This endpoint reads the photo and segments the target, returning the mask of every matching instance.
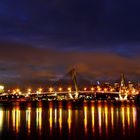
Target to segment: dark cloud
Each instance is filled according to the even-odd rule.
[[[139,7],[140,3],[138,0],[133,1],[127,0],[122,1],[122,0],[79,0],[77,1],[73,0],[69,1],[61,0],[47,0],[19,0],[1,0],[0,3],[0,65],[1,63],[0,72],[0,81],[13,81],[50,79],[54,79],[57,77],[61,77],[65,72],[73,67],[76,67],[78,71],[91,76],[95,79],[109,77],[111,78],[122,72],[127,74],[134,79],[138,79],[140,74],[139,69],[140,37],[140,22],[139,15],[140,11]]]
[[[134,78],[138,80],[140,73],[139,68],[140,70],[139,59],[140,59],[138,55],[132,57],[131,59],[128,57],[121,56],[116,53],[101,52],[95,51],[97,52],[84,52],[70,51],[66,52],[46,49],[34,48],[31,46],[25,44],[21,44],[13,43],[9,42],[11,43],[6,43],[0,44],[0,61],[1,65],[0,74],[0,78],[2,82],[6,82],[10,81],[11,82],[15,81],[15,80],[19,82],[26,81],[42,81],[61,78],[69,70],[74,67],[76,68],[78,72],[89,77],[93,80],[105,78],[108,79],[114,79],[118,77],[122,72],[126,74],[131,78],[133,77]]]
[[[123,2],[120,0],[110,1],[112,0],[89,0],[88,2],[84,0],[80,0],[76,1],[75,0],[67,1],[61,0],[47,1],[43,1],[36,0],[32,1],[22,0],[20,2],[15,0],[11,2],[10,0],[5,1],[3,0],[0,4],[1,9],[0,11],[1,21],[0,23],[1,37],[6,39],[8,34],[9,37],[14,36],[11,40],[19,38],[19,40],[25,41],[33,43],[35,40],[39,45],[41,41],[44,46],[59,46],[68,47],[75,46],[73,47],[82,46],[89,46],[87,47],[100,46],[111,45],[115,43],[125,43],[139,41],[140,39],[140,27],[139,29],[140,22],[139,15],[140,11],[139,6],[140,2],[137,0],[133,2],[129,0],[124,0]]]

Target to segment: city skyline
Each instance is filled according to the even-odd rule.
[[[81,73],[94,80],[116,80],[120,75],[122,73],[132,81],[138,81],[140,78],[140,27],[139,29],[140,21],[139,16],[140,10],[138,5],[140,4],[138,0],[132,3],[131,1],[127,0],[122,1],[120,0],[115,1],[103,0],[96,1],[94,0],[88,2],[84,0],[78,1],[47,1],[31,0],[30,2],[26,0],[22,0],[19,2],[15,0],[11,2],[10,0],[2,0],[0,3],[0,77],[0,83],[4,83],[9,84],[14,82],[18,83],[22,82],[29,83],[30,81],[35,82],[61,78],[64,74],[72,68],[75,67],[79,73]]]

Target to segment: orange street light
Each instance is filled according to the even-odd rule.
[[[20,88],[19,90],[17,87],[16,92],[20,92]]]
[[[14,90],[11,92],[14,94],[17,92]]]
[[[53,88],[51,86],[49,89],[49,92],[52,92],[53,90]]]
[[[41,88],[39,88],[39,92],[42,92],[44,90]]]
[[[107,88],[104,88],[104,92],[107,92]]]
[[[71,87],[68,87],[68,91],[71,92]]]
[[[91,91],[94,91],[94,88],[92,86]]]
[[[85,91],[88,89],[85,87],[84,90]]]
[[[30,94],[32,90],[30,89],[32,88],[28,88],[27,91],[29,94]]]
[[[101,89],[102,88],[98,87],[98,91],[101,91]]]
[[[60,86],[58,90],[61,91],[62,91],[62,88]]]

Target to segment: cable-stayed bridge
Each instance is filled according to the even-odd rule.
[[[90,79],[78,73],[77,73],[75,69],[72,69],[61,78],[54,82],[53,83],[47,90],[44,90],[41,88],[34,92],[30,89],[25,93],[23,93],[18,89],[15,90],[12,94],[13,96],[18,95],[16,96],[20,95],[27,96],[35,98],[50,98],[57,99],[76,100],[80,98],[87,98],[87,97],[91,99],[112,99],[127,100],[127,98],[129,94],[127,89],[126,86],[124,75],[122,74],[119,81],[119,89],[118,91],[113,88],[112,86],[108,85],[103,86],[97,85],[93,85],[93,84]],[[2,96],[5,94],[1,95]]]
[[[124,88],[125,83],[124,76],[121,76],[120,86],[120,90],[119,91],[115,91],[113,88],[107,87],[106,86],[103,90],[100,86],[96,86],[92,85],[91,80],[84,76],[78,73],[77,73],[75,69],[72,69],[61,78],[53,83],[52,85],[53,86],[49,88],[48,91],[43,92],[41,91],[37,93],[31,93],[34,94],[47,94],[49,96],[63,96],[67,98],[73,99],[77,99],[82,96],[87,96],[98,97],[98,95],[103,96],[105,96],[110,98],[114,97],[112,96],[122,99],[120,100],[125,99],[127,98],[127,94],[125,92],[125,96],[124,98],[124,93],[122,93],[122,89]],[[90,89],[89,87],[90,85]]]

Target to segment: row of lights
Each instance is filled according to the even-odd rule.
[[[111,91],[111,92],[115,90],[112,88],[111,89],[105,88],[102,90],[101,87],[97,87],[97,89],[96,89],[93,87],[92,86],[90,90],[93,91],[99,91],[99,92],[103,91],[104,92]],[[21,90],[17,88],[18,89],[14,89],[13,91],[13,95],[14,94],[18,93],[21,94]],[[40,88],[36,91],[37,94],[38,92],[38,94],[43,92],[43,90],[44,89]],[[50,87],[49,90],[49,92],[53,92],[54,90],[54,88]],[[60,86],[58,89],[59,92],[62,92],[63,90],[62,86],[61,88]],[[32,89],[30,88],[26,90],[28,91],[26,92],[31,93],[32,91]],[[70,92],[73,90],[71,89],[73,88],[69,87],[66,89]],[[85,86],[84,91],[87,91],[87,89]]]
[[[121,93],[125,93],[130,94],[128,93],[133,94],[136,95],[134,94],[139,94],[139,91],[135,89],[131,90],[127,90],[123,89],[122,88]]]
[[[93,87],[91,87],[91,91],[94,92],[94,91],[103,92],[108,92],[108,91],[112,92],[115,90],[113,88],[107,89],[109,88],[104,88],[102,91],[101,87],[97,87],[97,89],[96,89]],[[124,92],[134,94],[138,94],[138,91],[134,89],[132,91],[126,90],[125,92],[122,88],[121,92],[123,93]],[[21,90],[18,88],[16,89],[14,89],[12,93],[15,94],[21,94]],[[44,89],[40,88],[35,92],[38,94],[42,93],[44,91],[42,90]],[[49,90],[49,92],[54,92],[54,88],[50,87]],[[29,95],[32,91],[32,89],[30,88],[28,89],[27,90],[27,91]],[[64,91],[63,90],[62,87],[59,87],[58,90],[60,92]],[[66,89],[70,92],[73,90],[71,89],[73,88],[69,87]],[[85,86],[84,91],[87,91],[87,89]]]

